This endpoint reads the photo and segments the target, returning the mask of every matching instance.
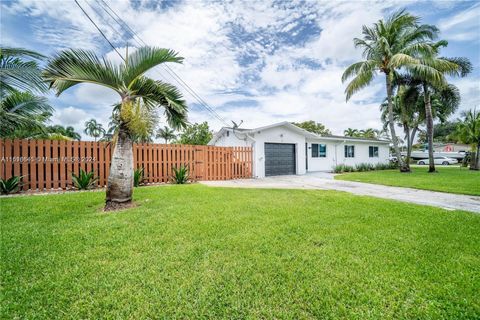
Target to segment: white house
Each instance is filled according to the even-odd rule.
[[[315,171],[331,171],[335,165],[341,164],[354,165],[361,163],[387,163],[389,156],[389,141],[385,140],[347,137],[330,135],[322,136],[304,130],[288,122],[282,122],[273,125],[252,129],[236,129],[224,127],[214,135],[209,144],[217,146],[248,146],[253,148],[253,176],[260,178],[267,176],[295,174],[302,174]]]

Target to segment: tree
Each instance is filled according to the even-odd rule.
[[[49,104],[47,98],[37,96],[32,92],[43,92],[48,89],[41,76],[41,71],[36,60],[43,58],[43,56],[35,52],[23,49],[0,47],[0,137],[15,137],[15,131],[32,131],[43,129],[45,121],[51,116],[53,109]]]
[[[434,51],[428,55],[422,54],[419,60],[421,64],[408,70],[416,80],[420,82],[422,87],[425,106],[426,124],[427,129],[426,132],[428,142],[429,162],[429,172],[436,172],[435,168],[433,152],[433,132],[432,95],[437,94],[443,96],[444,100],[448,101],[451,96],[455,100],[455,96],[445,78],[445,75],[465,77],[471,70],[471,62],[466,58],[444,58],[438,57],[439,48],[447,46],[448,41],[440,41],[433,45]],[[453,101],[455,104],[457,101]]]
[[[209,126],[207,122],[204,122],[200,124],[196,123],[192,125],[187,126],[184,131],[182,131],[175,143],[183,144],[198,145],[207,145],[210,140],[212,139],[213,135],[212,131],[210,131]]]
[[[160,128],[157,133],[156,138],[160,138],[164,139],[166,144],[168,144],[168,141],[172,140],[176,138],[175,131],[166,126],[164,128]]]
[[[298,123],[294,122],[292,123],[295,125],[310,132],[320,135],[331,135],[331,131],[324,126],[323,124],[310,120],[311,121],[306,121]]]
[[[163,107],[169,125],[174,128],[182,128],[186,122],[187,105],[177,88],[169,84],[151,79],[144,75],[147,71],[163,63],[170,62],[181,63],[183,59],[171,50],[152,47],[141,47],[132,54],[128,55],[120,66],[105,59],[101,59],[90,51],[73,49],[62,51],[49,60],[44,72],[45,79],[50,82],[50,86],[56,90],[57,96],[66,90],[80,83],[91,83],[106,87],[116,92],[121,100],[118,109],[118,126],[107,187],[106,198],[106,210],[114,209],[130,203],[132,199],[133,187],[133,146],[132,135],[141,134],[151,125],[151,119],[155,119],[156,113],[159,107]]]
[[[376,130],[372,128],[366,128],[368,129],[363,129],[359,131],[359,136],[364,138],[375,139],[377,136],[377,130]]]
[[[462,142],[468,144],[472,144],[472,149],[476,151],[474,155],[474,159],[471,164],[470,169],[473,170],[480,170],[480,112],[474,109],[467,112],[463,112],[462,116],[464,117],[463,121],[459,122],[457,129],[457,135]]]
[[[95,143],[97,139],[105,134],[105,131],[101,123],[98,123],[95,119],[91,119],[86,122],[85,121],[85,126],[84,133],[90,136],[94,137]]]
[[[347,101],[357,92],[370,84],[377,72],[384,73],[387,96],[389,125],[395,153],[399,161],[400,172],[409,172],[402,160],[395,130],[393,107],[393,81],[396,73],[401,69],[416,69],[421,64],[415,57],[422,53],[428,54],[434,51],[427,41],[435,38],[438,31],[436,27],[428,25],[418,25],[419,18],[403,11],[392,14],[388,19],[379,21],[371,27],[363,26],[363,38],[354,38],[355,47],[363,48],[364,61],[355,63],[348,67],[342,76],[343,83],[353,76],[345,91]]]
[[[344,135],[348,137],[358,137],[359,135],[360,134],[358,129],[349,128],[345,130],[344,131]]]

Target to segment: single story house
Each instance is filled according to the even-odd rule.
[[[332,171],[333,167],[340,164],[353,165],[361,163],[387,163],[389,158],[389,141],[377,139],[357,138],[330,135],[322,136],[312,133],[296,126],[289,122],[282,122],[267,126],[251,129],[247,129],[223,127],[216,133],[208,144],[218,146],[247,146],[253,148],[253,176],[259,178],[267,176],[302,174],[315,171]]]

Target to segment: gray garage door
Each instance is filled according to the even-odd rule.
[[[265,143],[265,176],[285,175],[294,174],[296,173],[295,166],[295,144]]]

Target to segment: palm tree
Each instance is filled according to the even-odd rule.
[[[164,139],[166,144],[168,144],[168,141],[172,140],[176,138],[175,131],[166,126],[164,128],[160,128],[157,133],[156,138],[160,138]]]
[[[36,60],[43,58],[43,56],[35,52],[23,49],[16,48],[0,47],[0,137],[15,137],[15,132],[23,131],[25,132],[43,130],[45,121],[51,116],[53,109],[49,104],[46,98],[37,96],[32,93],[34,91],[43,92],[48,89],[44,81],[41,76],[41,71]],[[20,90],[26,90],[24,93]]]
[[[95,119],[91,119],[86,122],[85,121],[85,126],[84,133],[90,136],[94,137],[95,143],[97,139],[97,138],[102,136],[102,135],[106,133],[101,123],[98,123]]]
[[[145,124],[159,107],[163,107],[169,125],[174,128],[179,128],[185,126],[187,106],[178,89],[172,85],[145,77],[145,72],[160,64],[168,62],[181,63],[183,59],[172,50],[149,47],[141,47],[132,54],[128,55],[122,64],[117,65],[105,59],[100,59],[93,52],[73,49],[63,51],[50,59],[45,69],[44,76],[59,95],[67,89],[80,83],[92,83],[109,88],[118,93],[121,100],[118,115],[119,124],[116,136],[106,194],[106,209],[113,209],[131,202],[133,190],[133,145],[132,136],[145,128]]]
[[[457,129],[457,135],[463,143],[472,144],[472,149],[476,147],[475,157],[472,162],[470,166],[470,170],[480,170],[480,113],[475,109],[463,113],[464,120],[459,123]]]
[[[372,128],[366,128],[368,129],[363,129],[359,131],[359,136],[366,138],[370,138],[371,139],[376,138],[377,134],[376,130]]]
[[[436,172],[433,157],[433,121],[431,97],[435,93],[444,93],[445,100],[449,101],[449,96],[453,98],[451,87],[450,88],[445,78],[445,75],[465,77],[471,70],[471,62],[466,58],[444,58],[438,57],[438,49],[447,45],[447,41],[440,41],[431,46],[435,49],[433,54],[420,57],[421,67],[415,68],[411,68],[409,71],[412,75],[414,79],[418,80],[421,84],[424,99],[425,109],[429,158],[429,172]]]
[[[345,130],[344,131],[344,135],[348,137],[358,137],[359,133],[360,132],[356,129],[349,128]]]
[[[349,78],[354,77],[348,85],[345,91],[347,101],[357,92],[370,84],[378,72],[384,74],[387,94],[389,125],[394,149],[398,159],[401,172],[409,172],[402,159],[395,130],[392,98],[394,94],[393,89],[393,80],[398,70],[402,68],[416,68],[419,63],[414,57],[421,53],[430,54],[433,50],[427,41],[435,38],[438,32],[436,27],[429,25],[418,25],[419,18],[403,11],[394,14],[384,21],[380,20],[371,27],[363,26],[363,38],[354,38],[355,47],[363,48],[364,61],[355,63],[348,67],[342,76],[342,81],[346,82]]]

